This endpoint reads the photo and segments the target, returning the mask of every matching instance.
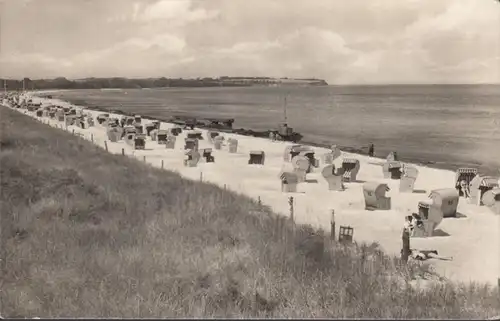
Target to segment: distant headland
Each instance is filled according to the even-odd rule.
[[[124,78],[120,77],[106,78],[89,78],[70,80],[66,78],[62,77],[51,79],[35,79],[25,78],[20,80],[10,79],[0,79],[6,90],[36,90],[59,89],[91,89],[114,88],[152,88],[175,87],[234,87],[257,86],[327,86],[328,84],[325,80],[313,78],[283,78],[261,77],[235,77],[221,76],[223,77],[212,78],[208,77],[202,78]]]

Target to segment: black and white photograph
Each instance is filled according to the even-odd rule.
[[[0,0],[0,289],[0,319],[102,318],[363,319],[500,319],[500,0]]]

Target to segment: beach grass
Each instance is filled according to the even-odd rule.
[[[500,297],[498,288],[482,284],[460,284],[438,279],[425,263],[402,265],[398,259],[385,255],[376,244],[343,245],[330,241],[327,233],[304,226],[296,226],[245,196],[224,190],[212,184],[187,180],[175,173],[154,168],[134,159],[111,154],[83,139],[42,124],[29,117],[0,106],[1,251],[0,314],[4,317],[268,317],[395,318],[487,318],[500,314]],[[415,282],[424,278],[435,280],[427,283]]]

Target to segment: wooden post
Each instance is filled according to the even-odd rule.
[[[94,137],[92,132],[91,134],[91,141],[93,144],[94,141]]]
[[[335,211],[333,208],[331,211],[331,240],[335,240],[336,229],[335,216]]]
[[[293,223],[294,221],[294,199],[293,197],[289,197],[290,214],[290,219]]]
[[[122,150],[122,156],[125,156],[125,151],[123,147]]]
[[[401,256],[402,261],[406,264],[408,261],[410,254],[410,236],[409,231],[405,228],[403,229],[402,240],[402,246],[403,244]]]
[[[105,149],[107,152],[108,150],[108,145],[106,140],[104,141]]]
[[[143,157],[143,161],[146,162],[146,156],[144,155]]]
[[[224,184],[224,190],[226,190],[226,184]]]
[[[164,169],[164,161],[162,158],[161,163],[161,169]]]
[[[200,172],[200,182],[203,181],[203,172]]]
[[[72,134],[74,135],[75,134],[75,130],[73,128],[72,130]]]
[[[258,206],[262,206],[261,198],[262,197],[258,196]]]

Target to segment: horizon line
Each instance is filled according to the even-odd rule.
[[[464,83],[460,82],[455,83],[449,82],[437,83],[413,82],[389,83],[331,83],[326,80],[327,79],[302,77],[298,78],[290,77],[281,77],[259,76],[225,76],[211,77],[207,76],[201,77],[167,77],[163,76],[151,77],[128,77],[120,76],[98,77],[93,76],[81,78],[69,78],[62,76],[47,78],[37,78],[23,77],[28,78],[32,81],[54,80],[60,78],[64,78],[70,81],[97,79],[119,79],[134,80],[157,79],[164,78],[171,79],[195,80],[204,78],[219,79],[223,77],[234,78],[260,78],[279,79],[306,80],[315,80],[324,81],[329,84],[324,86],[405,86],[420,85],[424,86],[443,85],[493,85],[495,86],[500,85],[500,81],[496,83],[484,82]],[[0,81],[23,81],[23,78],[8,78],[0,77]]]

